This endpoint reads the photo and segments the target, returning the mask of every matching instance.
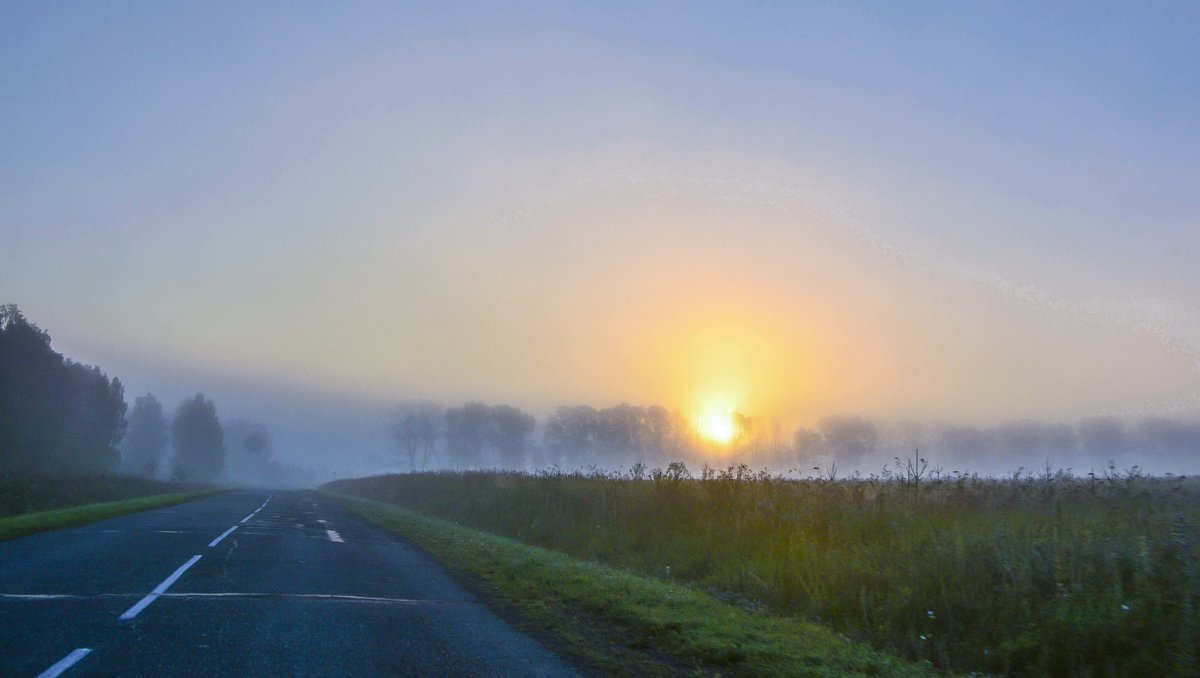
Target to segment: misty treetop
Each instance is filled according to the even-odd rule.
[[[16,305],[0,305],[0,469],[6,472],[57,472],[86,473],[115,471],[120,457],[116,447],[124,432],[126,407],[123,386],[117,378],[110,378],[98,368],[70,361],[52,349],[50,335],[25,318]]]

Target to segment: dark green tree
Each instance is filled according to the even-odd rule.
[[[166,454],[169,438],[168,423],[160,402],[150,393],[137,398],[128,418],[128,427],[122,443],[123,465],[127,472],[147,477],[154,477]]]
[[[52,350],[50,336],[25,318],[16,305],[2,305],[0,309],[0,469],[21,473],[39,471],[82,473],[114,471],[119,458],[115,447],[123,433],[125,408],[123,388],[119,380],[109,378],[98,368],[73,362]]]
[[[176,411],[171,430],[171,439],[174,455],[173,477],[180,480],[205,481],[215,480],[223,470],[224,460],[224,434],[216,414],[215,404],[198,392],[194,397],[185,400]]]

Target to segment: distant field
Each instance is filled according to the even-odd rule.
[[[907,658],[928,660],[945,671],[1068,675],[1196,675],[1200,670],[1200,483],[1190,479],[1111,474],[1080,479],[1061,474],[998,480],[959,475],[916,483],[904,478],[839,481],[793,481],[733,468],[694,479],[678,468],[639,479],[598,475],[525,475],[509,473],[447,473],[385,476],[334,482],[325,489],[393,504],[583,558],[694,585],[730,602],[825,623],[850,637]]]
[[[0,517],[10,516],[97,503],[124,500],[152,495],[198,491],[208,487],[193,483],[167,482],[136,477],[113,475],[0,475]]]

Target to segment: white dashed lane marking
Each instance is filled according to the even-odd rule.
[[[201,559],[201,555],[195,555],[176,570],[149,593],[122,614],[118,620],[125,621],[132,620],[159,597],[164,595],[171,586],[192,566]],[[38,675],[37,678],[55,678],[65,672],[92,652],[92,648],[77,648]],[[214,548],[226,537],[235,531],[239,525],[247,522],[260,512],[269,502],[274,495],[269,495],[260,506],[236,524],[219,535],[207,545]],[[54,599],[61,596],[49,595],[0,595],[0,598],[31,600]],[[329,540],[336,542],[343,541],[337,533],[331,530],[326,530]],[[163,534],[186,534],[186,531],[174,530],[155,530]],[[102,530],[106,532],[116,532],[116,530]]]
[[[239,524],[245,523],[251,519],[264,508],[273,496],[274,495],[270,495],[263,503],[263,504],[241,520]]]
[[[333,530],[326,529],[326,534],[331,542],[339,543],[343,543],[344,541],[338,532]]]
[[[168,589],[172,585],[194,564],[201,559],[201,555],[195,555],[155,588],[151,593],[147,595],[120,616],[118,620],[127,621],[133,619],[143,610],[152,603]]]
[[[90,648],[80,648],[74,650],[65,657],[54,664],[38,675],[37,678],[54,678],[60,675],[89,654],[93,650]]]
[[[240,525],[234,525],[209,543],[207,547],[214,547],[220,543],[223,539],[237,529]]]

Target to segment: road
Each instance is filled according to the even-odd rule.
[[[336,503],[306,492],[235,491],[189,503],[0,543],[0,675],[32,677],[61,670],[63,676],[216,675],[261,676],[305,675],[324,676],[419,675],[440,676],[575,676],[573,670],[540,644],[506,624],[453,582],[442,566],[408,544],[353,515]]]

